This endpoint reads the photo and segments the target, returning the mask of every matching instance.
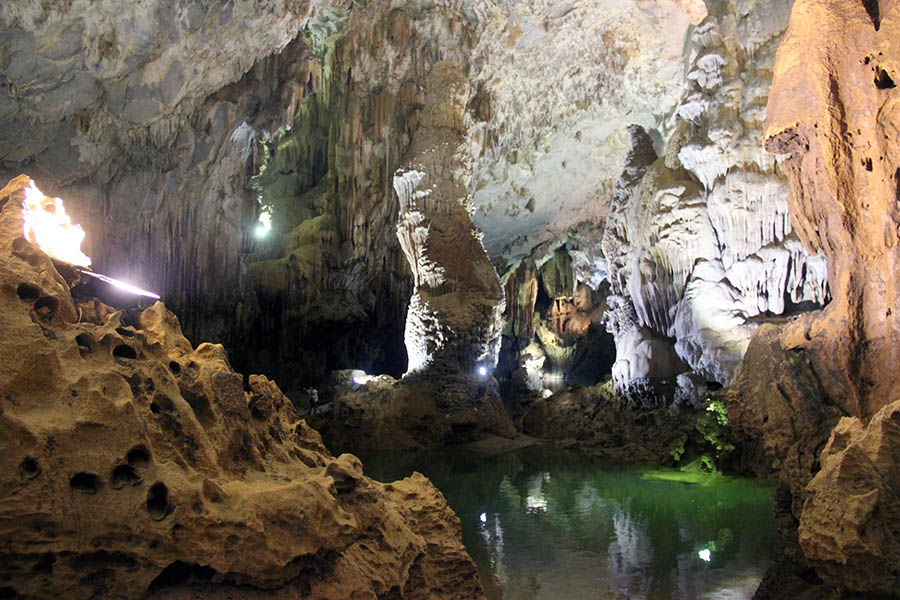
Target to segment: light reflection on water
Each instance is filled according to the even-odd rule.
[[[699,484],[647,479],[640,469],[608,467],[573,453],[547,447],[530,447],[492,457],[459,451],[363,457],[367,474],[381,481],[395,480],[418,470],[432,479],[463,523],[463,541],[476,562],[488,597],[493,600],[626,599],[707,599],[726,600],[750,598],[774,554],[776,528],[771,512],[773,489],[753,481],[710,477]]]

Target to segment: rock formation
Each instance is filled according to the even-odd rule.
[[[347,454],[334,458],[324,447],[318,434],[296,418],[293,406],[272,380],[252,374],[245,380],[231,369],[223,346],[205,343],[195,348],[182,336],[177,318],[159,302],[143,310],[118,311],[70,291],[72,269],[54,262],[23,237],[22,204],[28,178],[22,175],[0,192],[0,344],[4,368],[0,372],[0,587],[1,597],[216,598],[443,598],[483,598],[475,568],[460,542],[460,525],[440,493],[420,474],[384,486],[364,477],[359,459]]]
[[[761,438],[792,494],[785,508],[787,522],[799,527],[795,542],[823,580],[839,590],[871,597],[896,597],[900,592],[898,566],[900,516],[895,509],[898,466],[897,403],[895,376],[898,330],[892,313],[898,308],[892,276],[897,260],[897,226],[898,113],[894,84],[898,54],[897,39],[900,17],[896,3],[797,0],[776,62],[766,124],[766,148],[779,154],[791,184],[789,202],[792,224],[807,250],[825,255],[833,299],[823,311],[805,315],[779,329],[761,330],[752,343],[740,378],[729,395],[735,425]],[[782,364],[772,378],[773,360]],[[758,344],[768,346],[757,354],[752,347]]]
[[[882,408],[866,425],[858,418],[844,418],[835,427],[826,446],[820,455],[821,469],[806,487],[807,498],[803,506],[799,527],[799,543],[805,555],[827,583],[852,592],[874,593],[888,597],[897,597],[900,593],[900,544],[897,538],[900,525],[900,492],[897,485],[897,478],[900,471],[900,401],[896,401]]]
[[[885,377],[897,362],[899,332],[892,312],[899,307],[892,277],[898,257],[897,169],[900,165],[896,123],[900,116],[896,106],[894,81],[897,52],[894,35],[900,25],[900,16],[893,5],[867,11],[867,3],[809,2],[797,3],[791,27],[779,53],[769,105],[766,134],[766,148],[785,156],[784,168],[791,181],[790,209],[800,238],[808,249],[826,255],[834,300],[824,313],[799,320],[785,332],[785,346],[806,348],[826,362],[820,368],[841,392],[833,395],[847,414],[867,419],[896,398],[892,377]],[[802,23],[810,18],[818,23],[815,34]]]
[[[471,84],[465,102],[462,186],[474,197],[476,225],[487,231],[496,261],[527,254],[530,248],[602,213],[626,150],[621,131],[608,128],[624,116],[655,129],[681,91],[669,82],[680,69],[684,31],[707,12],[699,0],[645,3],[522,3],[499,6],[487,0],[395,3],[328,1],[170,5],[156,1],[118,11],[116,0],[88,3],[21,2],[0,7],[0,33],[9,49],[1,76],[11,93],[0,99],[0,123],[9,134],[3,140],[0,174],[15,175],[28,163],[43,188],[65,197],[88,232],[88,251],[98,256],[98,268],[158,290],[182,316],[190,338],[225,341],[238,365],[254,365],[276,374],[291,393],[326,376],[330,369],[351,367],[400,374],[404,362],[402,336],[412,281],[395,235],[398,212],[392,182],[418,127],[428,75],[439,60],[454,60]],[[254,239],[259,199],[274,228],[266,240]],[[599,254],[594,233],[582,248],[568,250]],[[312,353],[305,341],[330,341]],[[596,49],[595,61],[584,61],[583,49]],[[565,71],[556,67],[561,59],[573,65]]]
[[[783,3],[769,3],[749,13],[732,4],[713,11],[692,31],[692,60],[687,72],[688,90],[676,110],[676,124],[666,146],[665,158],[657,159],[648,134],[632,128],[633,149],[617,187],[603,241],[613,295],[611,325],[617,340],[617,362],[612,373],[619,390],[641,389],[654,380],[674,379],[680,372],[692,371],[703,380],[728,385],[737,373],[758,316],[783,314],[790,306],[805,303],[823,304],[828,296],[823,258],[808,255],[793,234],[786,204],[786,185],[776,172],[774,159],[753,141],[760,138],[773,54],[788,17]]]
[[[247,260],[247,286],[260,303],[250,326],[233,337],[251,346],[243,361],[285,374],[294,389],[306,382],[321,380],[334,368],[354,368],[400,376],[405,370],[404,328],[413,285],[410,269],[396,234],[400,203],[392,185],[396,169],[402,166],[422,117],[428,75],[438,61],[449,60],[467,70],[470,33],[462,15],[441,3],[428,7],[396,6],[372,2],[341,13],[308,43],[321,69],[321,79],[310,82],[313,91],[290,126],[271,138],[265,169],[255,181],[266,210],[271,211],[273,229]]]
[[[336,386],[330,398],[332,415],[322,425],[323,436],[329,448],[360,452],[418,450],[476,441],[491,436],[515,437],[516,429],[500,401],[497,385],[491,377],[436,376],[432,373],[407,375],[399,381],[385,375],[358,383],[349,378]]]
[[[414,289],[407,316],[405,335],[409,373],[448,370],[471,376],[481,370],[482,375],[495,369],[500,343],[500,318],[503,308],[503,290],[482,244],[482,234],[472,225],[467,209],[466,189],[459,183],[460,167],[453,157],[463,137],[463,120],[469,85],[457,65],[446,60],[435,65],[429,76],[420,123],[409,152],[408,165],[394,176],[394,188],[400,201],[397,234],[413,275]]]
[[[666,118],[681,95],[685,32],[707,14],[703,1],[691,0],[673,2],[536,0],[516,3],[470,2],[477,26],[471,73],[474,95],[464,151],[471,166],[475,224],[485,233],[486,247],[493,260],[511,265],[545,242],[557,246],[574,227],[588,222],[593,229],[607,213],[615,181],[622,168],[628,148],[626,125],[635,122],[661,137],[668,136]]]
[[[183,312],[193,334],[214,332],[218,338],[240,314],[233,309],[241,297],[241,258],[252,246],[251,228],[259,208],[247,185],[263,159],[258,140],[268,131],[291,121],[308,88],[292,83],[309,81],[312,67],[301,32],[315,11],[308,2],[267,1],[263,3],[227,2],[208,6],[197,3],[123,3],[107,0],[100,2],[5,2],[0,9],[5,56],[2,80],[9,93],[0,97],[0,119],[3,129],[0,175],[5,180],[21,172],[25,164],[44,190],[66,197],[75,217],[90,233],[85,246],[103,271],[159,290]]]
[[[606,346],[599,317],[588,316],[605,302],[592,298],[591,309],[574,311],[595,325],[585,343],[552,332],[561,314],[573,314],[575,285],[588,285],[596,297],[607,268],[599,240],[628,148],[626,123],[642,125],[659,151],[666,146],[670,169],[681,163],[703,184],[703,202],[690,208],[719,236],[721,258],[706,243],[706,263],[721,262],[729,285],[716,267],[675,273],[672,288],[657,291],[635,283],[633,303],[639,326],[676,341],[678,357],[706,380],[727,384],[746,345],[754,315],[781,311],[786,293],[794,301],[824,298],[823,269],[791,238],[771,160],[750,142],[759,126],[773,48],[786,20],[786,4],[704,2],[528,2],[501,6],[487,0],[395,3],[327,1],[166,5],[155,1],[116,12],[114,0],[86,5],[34,1],[0,6],[0,20],[10,53],[2,76],[11,93],[0,100],[0,125],[16,133],[3,139],[1,174],[14,175],[29,163],[43,189],[65,196],[89,234],[87,248],[104,271],[156,288],[183,317],[189,338],[224,341],[237,364],[273,372],[292,395],[339,367],[400,374],[405,357],[402,339],[413,281],[395,233],[400,212],[393,185],[396,168],[409,165],[409,149],[422,122],[428,78],[441,60],[455,62],[467,84],[457,117],[455,184],[463,188],[491,259],[506,272],[527,256],[541,266],[562,250],[571,262],[572,290],[549,296],[563,312],[545,317],[544,340],[523,338],[508,346],[519,353],[532,344],[557,365],[605,365],[590,348]],[[637,259],[647,248],[639,234],[613,251]],[[273,228],[265,238],[253,235],[261,209]],[[684,36],[693,31],[691,54],[684,56]],[[713,310],[713,324],[696,316]],[[639,368],[628,381],[642,380]]]

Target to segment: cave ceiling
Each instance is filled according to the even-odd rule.
[[[472,81],[489,99],[488,109],[474,112],[464,151],[470,158],[476,223],[485,233],[485,246],[495,262],[500,257],[513,260],[530,252],[537,244],[560,242],[575,225],[600,223],[608,211],[614,184],[621,172],[630,143],[626,128],[633,123],[645,127],[661,146],[672,124],[673,111],[683,92],[688,28],[707,14],[702,2],[592,0],[563,2],[542,1],[503,3],[482,15],[483,32],[475,49]]]
[[[468,132],[460,151],[474,208],[474,221],[485,233],[485,246],[496,264],[510,263],[544,242],[559,243],[574,227],[602,222],[629,146],[627,125],[641,124],[661,146],[671,127],[673,111],[683,93],[683,78],[691,46],[685,42],[687,29],[707,14],[701,0],[451,1],[368,2],[354,9],[351,2],[318,0],[246,2],[84,1],[48,2],[30,1],[5,3],[0,7],[2,76],[7,93],[0,95],[0,161],[10,174],[22,169],[57,182],[73,182],[85,177],[109,181],[127,160],[166,171],[180,159],[175,147],[189,145],[183,126],[213,94],[241,93],[230,89],[260,59],[279,51],[302,32],[314,44],[341,30],[351,10],[375,12],[399,8],[415,15],[441,5],[462,15],[475,39],[469,68],[473,94],[467,118]]]

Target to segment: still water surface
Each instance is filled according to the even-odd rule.
[[[704,476],[693,483],[666,480],[668,474],[644,469],[612,467],[564,450],[538,446],[490,456],[457,450],[399,455],[364,456],[366,474],[382,482],[393,481],[417,470],[432,479],[462,522],[464,544],[476,563],[487,594],[491,600],[700,599],[749,600],[773,556],[777,530],[771,512],[774,489],[751,480]]]

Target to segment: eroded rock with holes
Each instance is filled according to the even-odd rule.
[[[5,597],[224,598],[238,594],[245,598],[483,598],[474,565],[460,543],[460,524],[438,491],[420,474],[385,486],[364,477],[359,459],[347,454],[334,458],[322,444],[320,436],[296,417],[291,403],[267,377],[251,375],[246,381],[231,369],[222,346],[203,343],[195,349],[181,334],[178,319],[159,302],[131,318],[94,302],[74,302],[68,282],[45,254],[22,237],[21,204],[27,177],[22,176],[0,192],[0,456],[0,594]]]

